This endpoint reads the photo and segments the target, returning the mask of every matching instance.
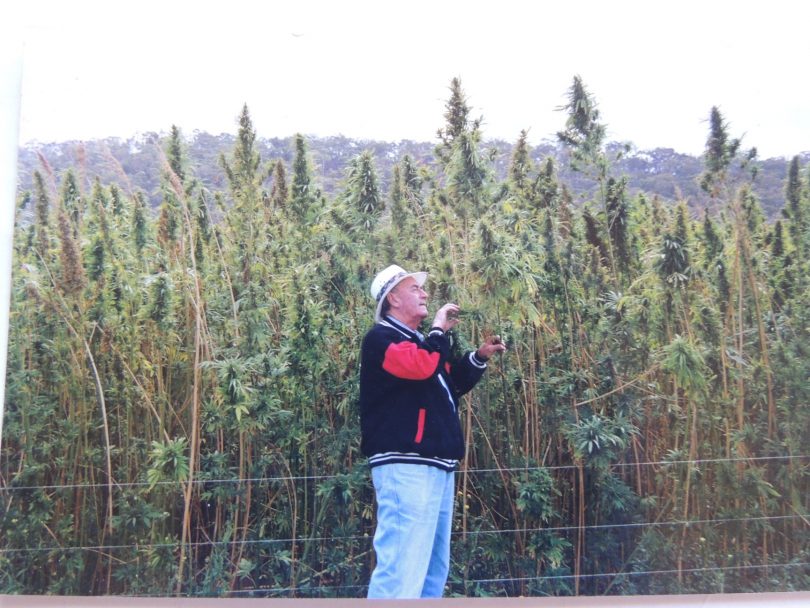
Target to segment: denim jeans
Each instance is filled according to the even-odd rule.
[[[377,562],[369,584],[368,598],[404,598],[441,597],[449,573],[450,541],[455,493],[454,474],[428,465],[393,463],[372,468],[372,476],[377,502],[377,525],[374,537],[374,546]]]

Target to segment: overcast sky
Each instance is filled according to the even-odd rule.
[[[316,136],[339,135],[363,139],[432,141],[442,122],[451,78],[460,77],[474,116],[482,116],[484,137],[514,141],[525,128],[532,143],[553,138],[566,118],[557,110],[577,73],[597,100],[610,139],[631,142],[641,149],[667,147],[695,155],[704,151],[710,107],[718,105],[734,137],[742,136],[744,147],[757,146],[761,157],[787,156],[810,150],[810,78],[806,75],[810,51],[810,5],[789,0],[750,1],[686,0],[671,2],[617,0],[541,1],[493,0],[290,0],[286,2],[131,0],[26,0],[16,10],[24,45],[20,132],[20,143],[130,136],[145,131],[168,131],[174,123],[185,132],[236,133],[239,110],[247,103],[259,137],[284,137],[298,132]]]

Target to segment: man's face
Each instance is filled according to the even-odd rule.
[[[428,293],[419,286],[413,277],[406,277],[389,294],[392,310],[397,318],[406,323],[418,323],[428,316],[427,303]]]

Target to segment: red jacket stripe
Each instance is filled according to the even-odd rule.
[[[437,370],[441,357],[440,352],[431,352],[420,348],[412,342],[407,341],[396,343],[391,343],[386,350],[382,366],[385,371],[399,378],[409,380],[424,380],[431,377]]]
[[[426,408],[420,408],[419,410],[417,426],[417,431],[415,437],[414,442],[418,444],[421,443],[423,437],[425,424],[426,414]]]

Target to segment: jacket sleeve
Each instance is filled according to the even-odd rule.
[[[391,343],[385,350],[382,366],[384,370],[397,378],[409,380],[426,380],[435,374],[439,368],[442,359],[440,351],[431,351],[409,341],[405,341],[397,343]]]
[[[420,344],[406,340],[396,341],[388,337],[380,336],[374,348],[379,354],[382,369],[389,374],[400,379],[421,381],[425,380],[435,375],[445,364],[449,350],[449,342],[446,337],[442,336],[431,335],[426,341]]]
[[[450,368],[450,376],[460,396],[470,391],[479,381],[487,367],[487,363],[476,355],[475,351],[468,352]]]

